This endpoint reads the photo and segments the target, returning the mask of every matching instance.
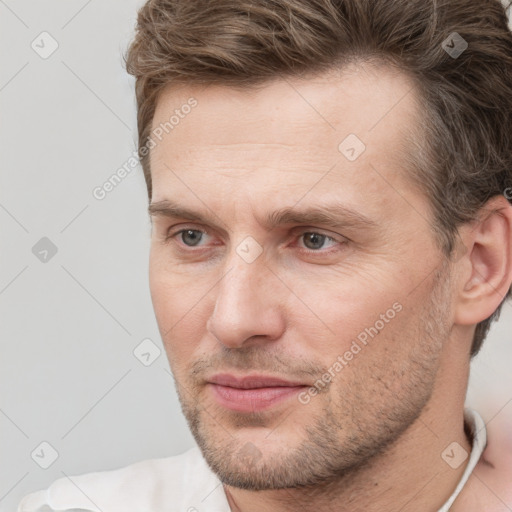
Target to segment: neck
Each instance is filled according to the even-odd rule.
[[[437,383],[431,398],[418,418],[393,446],[375,457],[357,470],[334,481],[308,488],[261,491],[256,492],[225,486],[226,496],[233,512],[286,512],[300,510],[307,512],[337,511],[342,512],[379,512],[383,510],[390,512],[426,510],[437,511],[452,494],[464,471],[469,457],[455,470],[440,456],[451,443],[456,442],[469,454],[472,448],[464,430],[463,412],[467,376],[462,380],[460,374],[455,378],[441,367]]]

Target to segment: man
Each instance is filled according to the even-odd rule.
[[[500,453],[478,412],[464,408],[470,360],[478,351],[512,284],[512,147],[512,40],[503,6],[497,1],[284,0],[262,1],[219,0],[209,3],[186,0],[150,0],[139,12],[137,35],[127,54],[127,70],[137,77],[139,151],[148,189],[152,227],[150,285],[155,312],[184,413],[199,447],[177,457],[140,462],[122,469],[57,480],[46,492],[33,493],[20,504],[20,511],[64,510],[141,511],[423,511],[486,512],[512,510],[510,454]]]

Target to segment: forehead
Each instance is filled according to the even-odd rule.
[[[334,181],[345,189],[360,193],[362,186],[370,195],[380,172],[387,181],[395,182],[399,170],[406,174],[404,155],[405,136],[411,133],[419,118],[415,88],[408,77],[390,67],[358,63],[342,69],[307,78],[280,78],[256,88],[244,90],[227,86],[184,86],[167,88],[158,100],[152,127],[153,131],[167,126],[149,155],[153,185],[153,200],[167,199],[184,175],[196,188],[203,184],[202,193],[245,193],[256,189],[287,189],[298,195],[304,187],[327,174],[321,189],[328,193]],[[179,122],[170,127],[169,118],[179,114]],[[196,103],[192,109],[181,107],[192,102]]]
[[[416,92],[411,79],[400,71],[382,63],[366,63],[360,62],[305,78],[278,78],[263,84],[245,89],[226,86],[212,85],[168,86],[159,97],[152,125],[153,129],[169,120],[170,116],[193,96],[199,103],[192,111],[190,117],[198,121],[194,125],[194,137],[197,142],[212,143],[224,143],[249,142],[246,131],[239,129],[246,125],[252,125],[259,130],[253,134],[260,142],[264,137],[268,143],[285,141],[294,134],[284,128],[291,124],[295,130],[306,129],[318,130],[329,128],[342,134],[346,132],[363,135],[373,131],[377,133],[406,115],[412,123],[416,105]],[[172,130],[173,140],[188,136],[187,123],[183,122],[187,115]],[[265,125],[258,127],[259,122]]]

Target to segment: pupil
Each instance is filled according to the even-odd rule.
[[[316,233],[305,233],[305,245],[310,249],[316,249],[321,248],[325,240],[325,235],[323,235]]]
[[[195,230],[187,230],[182,233],[182,239],[185,244],[193,246],[198,244],[197,243],[201,240],[202,235],[203,234]],[[189,236],[189,240],[185,239]]]

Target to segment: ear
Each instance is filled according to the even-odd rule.
[[[463,226],[459,229],[459,234],[465,249],[464,253],[457,263],[459,282],[454,322],[458,325],[474,325],[491,316],[501,303],[510,288],[512,281],[512,207],[504,196],[494,196],[478,211],[478,219]]]

